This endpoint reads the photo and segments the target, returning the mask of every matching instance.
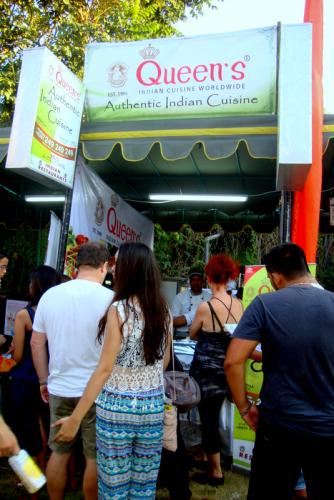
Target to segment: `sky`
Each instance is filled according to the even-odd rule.
[[[242,30],[259,27],[276,25],[279,21],[283,23],[292,24],[303,22],[305,0],[225,0],[222,2],[216,2],[217,9],[213,10],[206,8],[203,15],[196,19],[189,18],[187,22],[177,22],[176,27],[186,36],[191,36]],[[332,25],[334,18],[334,0],[323,0],[324,4],[324,70],[323,79],[325,108],[327,113],[329,112],[334,114],[334,31]]]
[[[196,19],[191,19],[186,22],[180,22],[175,25],[185,36],[189,36],[212,33],[219,33],[275,25],[279,21],[290,24],[302,22],[305,0],[225,0],[222,2],[215,2],[217,9],[213,10],[206,8],[203,15]]]

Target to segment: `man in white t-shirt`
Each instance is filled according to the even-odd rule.
[[[189,328],[192,322],[199,304],[203,301],[209,300],[211,296],[211,292],[208,290],[203,288],[204,280],[204,267],[197,264],[190,268],[189,275],[189,280],[190,288],[176,295],[172,304],[173,325],[175,329],[175,338],[178,339],[186,338],[189,334]]]
[[[39,378],[42,399],[50,404],[51,424],[62,417],[71,414],[84,391],[89,380],[98,363],[101,347],[97,339],[98,323],[113,299],[113,292],[101,285],[106,277],[109,254],[106,247],[96,243],[86,243],[80,247],[77,258],[78,278],[49,289],[42,297],[35,315],[31,345],[34,364]],[[49,495],[52,500],[63,500],[67,479],[67,466],[74,443],[55,443],[53,439],[57,429],[50,428],[49,445],[52,451],[47,467],[47,482]],[[84,499],[92,500],[97,498],[97,476],[95,446],[95,404],[83,420],[80,430],[86,462],[83,483]]]

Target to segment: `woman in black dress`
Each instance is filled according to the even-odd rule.
[[[208,283],[212,291],[212,298],[207,302],[202,302],[198,308],[193,322],[190,328],[190,338],[197,341],[195,352],[190,370],[190,374],[197,380],[201,390],[201,401],[199,405],[199,410],[202,426],[202,444],[208,458],[208,474],[202,477],[202,481],[215,486],[221,485],[225,482],[221,467],[220,454],[221,444],[219,432],[219,413],[227,391],[227,383],[224,371],[224,362],[227,348],[231,337],[227,330],[226,324],[238,323],[243,312],[242,303],[228,294],[226,288],[228,281],[237,277],[239,273],[238,265],[229,256],[220,254],[211,258],[205,268]]]
[[[33,363],[30,344],[35,311],[42,295],[51,287],[59,284],[59,276],[55,269],[46,265],[41,265],[31,273],[29,288],[30,301],[26,307],[18,311],[15,318],[13,344],[13,357],[17,363],[10,373],[10,423],[21,447],[25,449],[30,455],[36,458],[40,466],[44,469],[46,442],[49,429],[49,407],[41,400],[39,381]]]

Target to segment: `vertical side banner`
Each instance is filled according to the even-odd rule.
[[[81,81],[46,47],[38,47],[24,50],[18,90],[7,158],[6,167],[46,185],[56,185],[60,184],[70,189],[73,185],[74,174],[85,94],[85,88]]]
[[[153,249],[154,226],[153,222],[139,213],[127,203],[107,185],[101,179],[95,171],[85,165],[83,159],[79,157],[76,168],[70,219],[70,224],[66,248],[65,271],[69,276],[74,276],[76,257],[80,245],[88,241],[100,241],[105,243],[110,247],[118,247],[125,242],[141,242]]]
[[[46,265],[48,265],[56,269],[57,267],[58,250],[59,246],[61,230],[62,223],[60,219],[56,215],[54,212],[50,211],[50,225],[48,237],[47,251],[44,263]]]
[[[246,471],[250,471],[251,460],[255,438],[255,432],[249,428],[245,421],[243,420],[238,411],[234,411],[233,430],[233,464],[237,467]],[[261,265],[245,266],[245,271],[243,297],[243,303],[245,310],[257,295],[265,293],[274,292],[267,274],[265,266]],[[259,397],[263,381],[262,363],[253,361],[249,359],[246,363],[245,373],[246,395],[248,399],[256,403],[259,402]],[[314,278],[316,274],[316,264],[309,264],[310,273]]]
[[[250,469],[251,461],[255,438],[255,432],[251,429],[249,427],[240,415],[238,411],[234,411],[233,432],[233,464],[239,468],[249,471]],[[263,380],[262,363],[249,360],[246,363],[246,392],[247,398],[257,403]]]
[[[250,472],[250,467],[255,437],[255,432],[251,430],[239,414],[239,411],[234,411],[233,432],[233,462],[234,466]],[[257,295],[273,291],[271,284],[267,275],[266,269],[263,265],[245,266],[244,286],[243,291],[243,305],[245,309],[247,308]],[[258,400],[263,380],[262,363],[256,362],[252,360],[248,360],[246,364],[245,372],[246,394],[248,399],[257,402]]]

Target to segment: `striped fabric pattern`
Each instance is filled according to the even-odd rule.
[[[164,402],[162,388],[134,393],[122,393],[109,391],[104,388],[97,399],[96,405],[97,459],[99,479],[98,483],[100,500],[147,499],[155,499],[156,484],[160,463],[162,444]]]

